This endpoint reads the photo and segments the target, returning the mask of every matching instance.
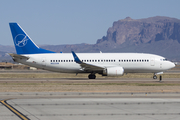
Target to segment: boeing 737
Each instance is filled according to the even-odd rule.
[[[125,73],[154,73],[153,78],[153,79],[157,79],[157,75],[163,73],[163,71],[170,69],[176,66],[175,65],[175,64],[169,61],[165,58],[161,56],[152,54],[134,53],[101,53],[103,52],[97,53],[78,53],[76,54],[73,50],[72,53],[58,53],[43,49],[39,48],[26,33],[21,27],[19,24],[15,23],[9,23],[14,43],[16,50],[16,54],[12,53],[9,53],[9,54],[15,62],[16,62],[31,66],[38,68],[56,72],[69,73],[89,73],[88,79],[93,79],[97,78],[95,74],[100,74],[103,76],[121,76]],[[161,81],[161,77],[160,75],[160,79]]]

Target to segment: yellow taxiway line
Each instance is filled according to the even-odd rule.
[[[31,120],[28,118],[20,112],[7,103],[6,101],[10,99],[5,99],[7,100],[1,100],[0,103],[1,103],[10,110],[16,115],[23,120]]]

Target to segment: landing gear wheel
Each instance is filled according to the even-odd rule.
[[[155,75],[154,74],[153,79],[157,79],[157,76]]]
[[[160,76],[159,79],[160,83],[162,80],[162,76]]]
[[[91,79],[96,79],[96,75],[94,74],[89,74],[88,78]]]

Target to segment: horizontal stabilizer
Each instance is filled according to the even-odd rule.
[[[18,58],[25,59],[29,59],[29,57],[25,56],[12,53],[7,53],[13,58]]]

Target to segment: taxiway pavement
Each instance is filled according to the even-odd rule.
[[[7,100],[6,102],[19,112],[23,116],[18,116],[18,115],[10,111],[5,107],[1,105],[0,119],[11,119],[15,120],[22,119],[21,117],[24,116],[24,119],[41,120],[47,120],[51,119],[56,120],[78,120],[82,119],[91,120],[101,120],[99,119],[108,120],[112,119],[115,120],[142,120],[146,119],[147,120],[155,120],[159,119],[168,120],[172,119],[175,120],[179,120],[180,116],[180,107],[179,109],[180,102],[180,98],[40,98],[36,99],[15,99]]]
[[[180,120],[180,92],[132,92],[72,92],[65,92],[0,92],[0,120],[19,120],[21,119],[26,120],[30,119],[35,120],[47,120],[51,119],[56,120],[78,120],[82,119],[91,120],[101,120],[99,119],[107,120],[111,119],[116,120],[145,120],[156,120],[160,119],[167,120]],[[1,84],[11,85],[12,82],[19,83],[26,81],[31,82],[50,82],[57,81],[70,83],[75,82],[86,82],[88,83],[91,82],[83,78],[79,80],[77,79],[60,79],[62,80],[54,79],[46,79],[41,79],[26,80],[20,79],[0,79]],[[115,79],[111,80],[105,79],[97,79],[96,82],[100,82],[105,83],[110,81],[113,82],[143,82],[144,84],[144,79],[120,79],[122,80]],[[179,83],[179,79],[165,79],[163,83]],[[146,79],[145,83],[152,82],[150,79]],[[90,81],[93,83],[96,81]],[[159,85],[154,87],[160,87]],[[171,86],[173,90],[173,86]],[[158,81],[153,81],[154,82]]]

